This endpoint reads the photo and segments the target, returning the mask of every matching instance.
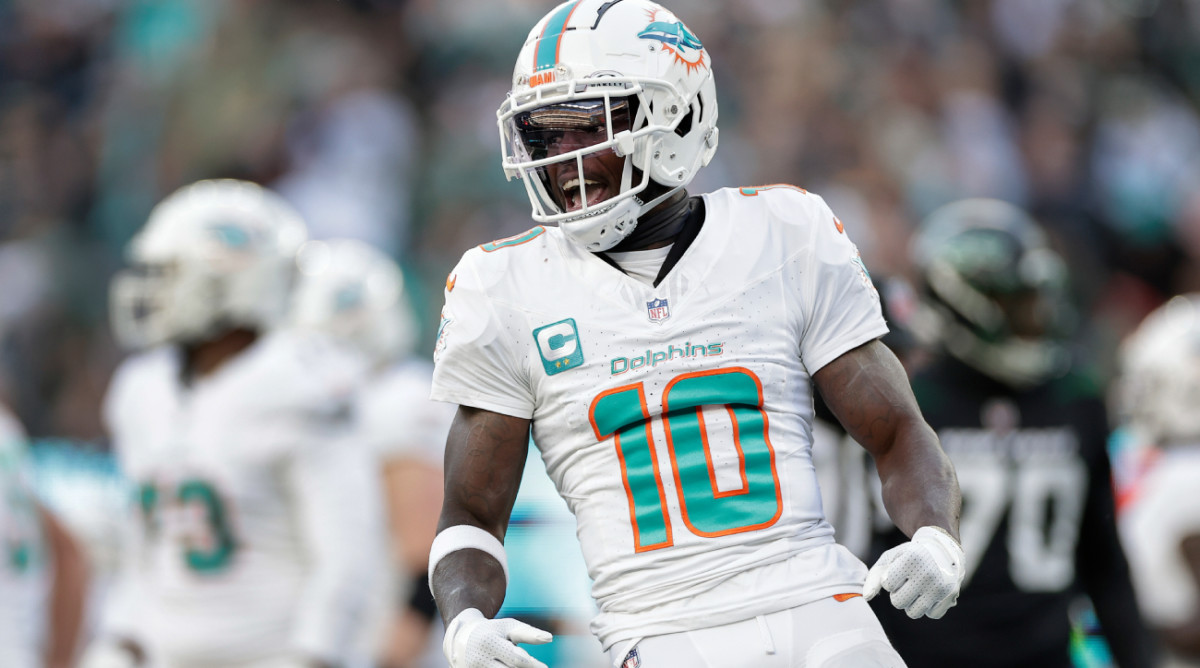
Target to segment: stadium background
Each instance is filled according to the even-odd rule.
[[[159,198],[190,180],[225,176],[254,180],[278,189],[307,215],[314,236],[355,236],[374,243],[402,261],[424,328],[423,350],[430,351],[444,277],[464,249],[530,227],[524,190],[501,177],[494,111],[503,98],[520,41],[551,3],[529,0],[0,0],[0,390],[39,444],[50,470],[67,466],[55,453],[83,450],[105,472],[99,401],[119,356],[106,323],[106,282],[122,261],[121,249]],[[823,195],[844,220],[875,275],[906,276],[904,247],[925,213],[962,196],[994,196],[1025,206],[1046,224],[1074,270],[1073,287],[1082,320],[1078,345],[1101,378],[1110,378],[1116,342],[1165,297],[1200,287],[1200,0],[676,0],[670,3],[712,53],[720,105],[721,149],[691,190],[789,181]],[[44,477],[51,497],[71,488]]]

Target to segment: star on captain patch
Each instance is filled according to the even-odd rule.
[[[650,301],[646,303],[648,316],[651,323],[659,323],[669,318],[670,314],[668,300],[664,298]]]

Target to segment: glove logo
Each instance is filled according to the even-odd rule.
[[[582,365],[584,361],[583,352],[580,343],[576,324],[574,319],[569,318],[558,322],[535,329],[533,334],[546,374],[553,375]]]

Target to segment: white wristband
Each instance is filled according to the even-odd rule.
[[[503,544],[490,533],[478,527],[470,525],[455,525],[445,529],[436,535],[431,547],[429,559],[428,574],[430,588],[433,592],[432,577],[438,563],[450,553],[465,549],[474,549],[482,551],[490,555],[498,561],[503,568],[506,583],[508,579],[508,569],[506,555]]]

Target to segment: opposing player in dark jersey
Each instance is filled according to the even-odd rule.
[[[914,247],[914,259],[923,274],[921,305],[910,321],[916,335],[936,347],[929,364],[917,372],[912,383],[923,412],[954,463],[962,490],[961,538],[966,558],[966,576],[957,612],[934,624],[908,618],[879,598],[872,603],[894,645],[911,668],[970,666],[977,668],[1069,668],[1069,608],[1083,592],[1090,597],[1119,667],[1152,666],[1153,643],[1142,625],[1115,526],[1110,467],[1105,448],[1108,425],[1100,389],[1072,369],[1064,340],[1066,268],[1031,218],[1015,207],[995,200],[974,199],[949,205],[931,215]],[[900,543],[905,537],[890,530],[875,535],[873,548],[877,553]]]

